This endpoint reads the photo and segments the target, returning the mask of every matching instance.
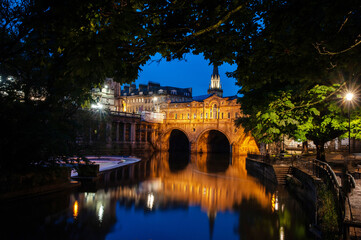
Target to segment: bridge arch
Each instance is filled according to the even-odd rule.
[[[161,135],[160,141],[161,147],[160,145],[161,150],[166,151],[190,151],[190,138],[186,131],[180,128],[173,128],[169,129]]]
[[[201,153],[212,152],[219,153],[223,152],[230,153],[231,151],[231,141],[228,135],[222,131],[218,129],[205,129],[200,133],[196,139],[196,151]]]
[[[257,144],[253,137],[252,137],[250,133],[246,133],[248,134],[244,134],[235,140],[232,144],[232,153],[234,153],[238,155],[244,155],[248,153],[259,153],[259,149]]]

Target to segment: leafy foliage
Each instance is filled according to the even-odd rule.
[[[69,154],[66,145],[74,141],[72,116],[89,98],[89,89],[103,83],[105,77],[112,77],[120,83],[129,83],[136,79],[141,68],[157,51],[168,60],[182,59],[185,53],[202,53],[212,63],[219,64],[223,62],[236,63],[239,68],[230,75],[236,78],[244,96],[240,99],[245,115],[251,117],[241,122],[249,129],[255,129],[255,135],[265,141],[272,141],[284,133],[304,138],[303,130],[310,133],[317,116],[322,116],[321,126],[337,126],[335,114],[330,117],[331,103],[317,104],[303,108],[304,101],[312,103],[328,96],[321,91],[328,92],[341,74],[345,79],[359,79],[360,47],[356,46],[347,51],[342,51],[358,41],[360,25],[360,7],[355,1],[287,1],[265,0],[245,1],[201,0],[197,1],[121,0],[88,1],[74,0],[55,1],[51,0],[23,1],[5,0],[0,3],[0,73],[4,79],[11,75],[17,80],[13,83],[3,82],[0,97],[3,105],[0,130],[4,133],[1,145],[10,163],[23,158],[26,151],[30,151],[37,161],[46,161],[53,155]],[[15,146],[14,141],[20,139],[24,142]],[[342,54],[328,54],[341,51]],[[32,150],[25,148],[28,144]]]
[[[259,111],[254,115],[241,117],[238,121],[238,124],[242,124],[249,131],[258,139],[263,142],[272,142],[280,140],[284,133],[296,139],[303,141],[309,139],[313,140],[322,135],[325,135],[321,138],[327,142],[335,137],[328,131],[336,130],[340,134],[346,130],[343,123],[346,119],[343,115],[341,107],[338,105],[334,96],[340,85],[335,84],[334,86],[330,86],[318,85],[300,95],[293,95],[293,90],[284,91],[280,91],[275,95],[269,97],[269,103],[263,111]],[[314,134],[317,137],[311,138]]]
[[[262,3],[254,10],[254,14],[260,16],[258,31],[248,35],[248,50],[240,52],[237,56],[237,70],[229,76],[237,77],[238,85],[242,87],[239,92],[244,96],[239,99],[245,117],[238,121],[259,140],[267,143],[279,140],[282,134],[286,134],[296,139],[303,141],[307,139],[313,140],[318,146],[318,157],[322,158],[323,146],[325,142],[341,135],[346,132],[346,120],[347,115],[340,104],[341,99],[336,97],[350,85],[357,85],[360,81],[360,70],[356,63],[360,60],[360,47],[353,47],[341,54],[324,54],[327,49],[336,51],[349,48],[359,37],[357,27],[361,25],[360,6],[351,1],[338,1],[331,3],[323,1],[277,1],[269,0]]]
[[[321,185],[318,190],[318,216],[320,221],[320,225],[325,238],[328,239],[339,239],[338,234],[338,217],[336,209],[336,204],[332,193],[325,185]]]

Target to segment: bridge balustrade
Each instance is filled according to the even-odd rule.
[[[125,112],[114,111],[110,111],[110,114],[114,116],[128,117],[133,118],[139,118],[140,120],[141,116],[142,115],[138,114]]]

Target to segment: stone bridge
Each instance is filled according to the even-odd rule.
[[[243,127],[236,127],[234,121],[240,114],[240,106],[234,98],[226,98],[212,95],[200,101],[195,101],[183,103],[168,103],[168,105],[162,107],[165,115],[165,120],[159,126],[158,133],[154,143],[157,148],[162,151],[175,150],[189,150],[192,152],[228,152],[241,155],[251,152],[258,154],[259,150],[255,141],[251,135],[245,133]]]

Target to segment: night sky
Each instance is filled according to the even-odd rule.
[[[193,96],[202,95],[207,94],[207,90],[209,86],[213,69],[213,66],[209,65],[209,61],[205,60],[202,55],[198,55],[186,54],[186,60],[181,61],[175,60],[168,62],[163,58],[160,63],[154,61],[150,61],[145,65],[143,67],[143,71],[139,73],[139,77],[136,81],[137,87],[139,83],[145,84],[149,81],[157,82],[161,84],[161,86],[170,86],[184,88],[191,87],[193,90]],[[231,72],[236,69],[236,65],[223,64],[219,68],[219,72],[223,91],[223,96],[227,96],[236,95],[239,87],[235,85],[235,79],[226,77],[226,72]],[[161,59],[161,55],[155,55],[151,60],[157,60]]]

